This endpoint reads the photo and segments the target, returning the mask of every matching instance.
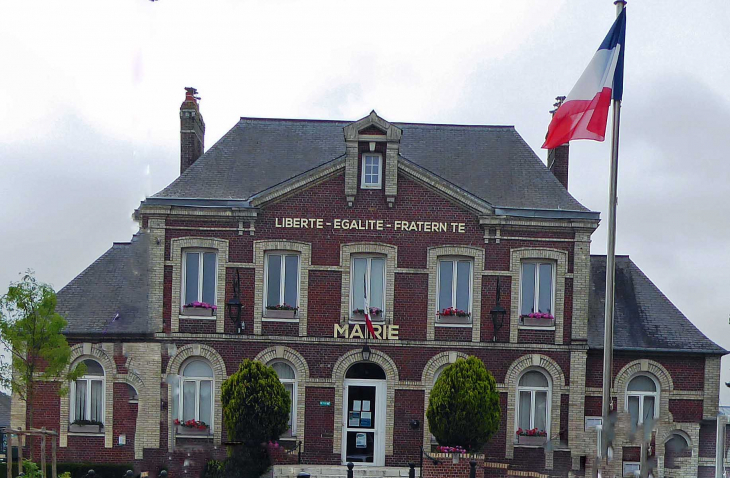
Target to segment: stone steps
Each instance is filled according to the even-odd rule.
[[[300,472],[305,472],[310,474],[311,478],[347,478],[347,467],[343,465],[338,466],[316,465],[275,465],[265,477],[280,478],[296,478]],[[360,466],[356,465],[353,471],[353,476],[359,478],[408,478],[409,467],[382,467]],[[416,467],[416,476],[419,477],[419,471]]]

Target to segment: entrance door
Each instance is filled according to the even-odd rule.
[[[385,426],[385,396],[386,382],[378,380],[346,379],[344,383],[343,412],[343,432],[342,455],[343,464],[349,462],[379,466],[384,466],[385,456],[384,438]]]

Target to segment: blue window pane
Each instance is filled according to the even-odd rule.
[[[203,258],[203,288],[202,301],[211,304],[215,304],[216,302],[215,286],[216,276],[216,253],[204,253]]]
[[[378,308],[382,310],[384,308],[383,293],[385,260],[382,258],[373,258],[371,261],[371,267],[370,294],[369,301],[370,307]]]
[[[365,278],[367,263],[367,259],[361,258],[356,258],[354,261],[353,274],[351,279],[352,283],[353,298],[352,296],[353,309],[364,309],[364,290]],[[370,300],[370,305],[372,306],[372,300]]]
[[[522,265],[522,283],[521,314],[527,314],[534,312],[535,278],[535,263],[526,263]]]
[[[268,269],[267,292],[267,306],[275,306],[280,304],[281,256],[277,255],[268,255]]]
[[[297,306],[298,292],[298,263],[299,261],[298,256],[290,255],[285,257],[285,280],[284,303],[291,306]]]
[[[469,301],[470,293],[471,263],[467,261],[459,261],[457,265],[457,277],[456,300],[456,307],[462,310],[469,311],[470,306]]]
[[[440,273],[439,278],[439,311],[453,306],[452,301],[453,261],[440,261],[440,265],[439,269]]]
[[[199,300],[198,293],[199,263],[199,253],[186,253],[186,271],[185,298],[184,300],[185,304]]]
[[[552,313],[552,264],[539,264],[539,299],[538,304],[539,312],[544,313]]]

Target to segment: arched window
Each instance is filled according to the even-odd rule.
[[[665,442],[665,468],[677,468],[679,464],[674,462],[676,459],[681,458],[691,457],[692,453],[689,443],[686,437],[679,432],[673,432]]]
[[[517,391],[517,415],[518,419],[517,426],[523,430],[529,430],[536,429],[541,432],[547,432],[549,428],[550,383],[546,375],[540,371],[536,370],[531,370],[524,373],[519,379]]]
[[[182,368],[181,381],[182,391],[179,395],[179,419],[183,424],[192,420],[207,425],[208,430],[212,430],[213,398],[213,372],[211,366],[205,361],[198,359],[194,359],[184,364]]]
[[[432,388],[433,388],[438,380],[438,379],[442,373],[450,364],[445,364],[440,367],[434,372],[433,379],[433,383],[431,384]],[[436,444],[438,443],[435,436],[431,433],[430,438],[432,444]]]
[[[104,370],[100,363],[91,359],[86,359],[81,362],[86,366],[86,374],[71,384],[71,402],[73,405],[70,412],[70,420],[72,424],[87,425],[104,425],[105,397],[105,377]]]
[[[296,376],[293,368],[288,364],[284,362],[276,362],[271,365],[290,396],[291,402],[289,414],[289,430],[287,431],[287,435],[296,436],[296,412],[297,406],[296,402],[297,398],[297,389]]]
[[[658,414],[659,408],[659,387],[655,379],[651,376],[642,374],[636,376],[629,381],[626,393],[626,408],[631,416],[631,424],[635,427],[655,418]]]

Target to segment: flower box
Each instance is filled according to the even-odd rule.
[[[81,433],[98,434],[103,432],[103,425],[93,424],[82,425],[78,424],[70,424],[68,431],[71,433]]]
[[[555,319],[535,318],[527,317],[523,317],[522,320],[524,326],[537,327],[552,327],[555,323]]]
[[[297,310],[295,309],[290,310],[278,309],[266,309],[264,313],[264,317],[267,318],[293,319],[297,317]]]
[[[364,322],[365,320],[365,316],[364,312],[358,311],[357,310],[352,312],[352,317],[351,315],[352,320]],[[385,319],[381,312],[376,314],[371,314],[370,318],[372,322],[376,323],[381,322]]]
[[[210,308],[194,307],[183,307],[183,315],[187,316],[206,317],[211,317],[215,315],[215,309]]]
[[[211,431],[210,427],[206,427],[201,429],[196,427],[190,427],[184,426],[180,424],[176,426],[176,434],[179,436],[184,436],[201,437],[211,436]]]
[[[520,445],[537,446],[541,446],[545,444],[547,440],[547,436],[536,436],[518,435],[518,444]]]

